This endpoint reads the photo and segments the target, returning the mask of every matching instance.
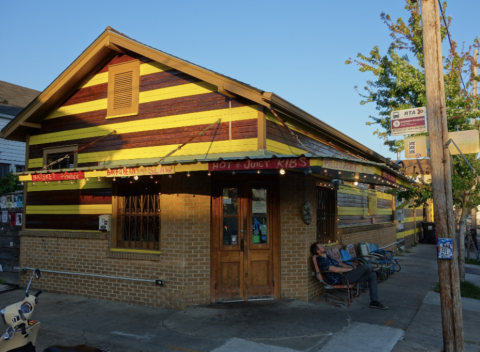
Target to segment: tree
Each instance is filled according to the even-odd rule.
[[[394,21],[390,15],[382,13],[380,17],[386,25],[393,40],[386,53],[382,55],[378,46],[374,46],[368,55],[358,54],[356,60],[348,59],[345,64],[357,64],[360,71],[373,74],[374,79],[368,80],[363,93],[359,92],[362,99],[360,104],[375,103],[379,116],[369,116],[370,120],[366,125],[379,125],[373,134],[382,139],[392,152],[400,152],[404,150],[403,140],[391,139],[390,116],[391,111],[426,106],[425,82],[421,15],[418,2],[414,3],[409,0],[405,0],[405,9],[411,15],[406,23],[401,17]],[[480,80],[474,73],[474,67],[480,67],[474,60],[473,50],[480,48],[480,42],[477,37],[472,44],[466,47],[464,43],[460,50],[456,41],[451,40],[449,33],[451,17],[446,15],[447,3],[445,0],[442,5],[442,41],[448,41],[449,50],[448,55],[443,58],[448,127],[450,131],[478,129],[478,122],[473,119],[479,116],[480,98],[472,93],[473,82]],[[464,267],[464,237],[466,230],[466,218],[472,209],[480,205],[480,200],[476,174],[480,176],[480,166],[475,155],[468,155],[468,159],[474,168],[476,176],[469,168],[461,156],[453,156],[453,169],[452,184],[455,206],[460,208],[460,231],[459,252],[460,276],[463,282],[465,276]],[[427,184],[407,191],[393,190],[398,199],[425,201],[431,197],[431,186]]]
[[[4,194],[13,192],[18,191],[23,189],[23,187],[19,185],[18,180],[18,176],[15,175],[11,172],[2,177],[1,179],[0,177],[0,194]]]

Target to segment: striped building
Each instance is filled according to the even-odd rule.
[[[21,247],[21,267],[44,269],[44,279],[36,284],[46,290],[148,305],[176,308],[211,302],[296,298],[308,301],[318,296],[320,287],[313,277],[308,248],[315,240],[336,247],[367,241],[385,246],[395,242],[397,235],[393,199],[384,191],[393,187],[408,187],[408,181],[399,171],[398,166],[273,93],[266,92],[145,45],[108,28],[36,99],[1,131],[7,139],[27,142],[26,160],[28,168],[19,178],[24,182],[26,208]]]

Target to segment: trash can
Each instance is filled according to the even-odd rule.
[[[436,230],[435,223],[433,222],[422,222],[423,234],[424,234],[423,243],[436,245],[437,242],[436,237]]]

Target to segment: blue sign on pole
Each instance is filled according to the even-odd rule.
[[[449,238],[439,238],[437,243],[438,253],[438,258],[441,259],[453,259],[453,240]]]

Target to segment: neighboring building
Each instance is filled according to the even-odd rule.
[[[320,286],[312,274],[313,268],[309,253],[309,245],[317,240],[335,246],[366,241],[386,246],[396,242],[393,197],[384,193],[385,188],[409,186],[408,180],[398,172],[400,167],[278,96],[193,64],[138,42],[108,27],[38,98],[2,131],[7,139],[27,142],[28,170],[20,178],[26,185],[24,228],[22,234],[20,266],[44,269],[43,279],[34,284],[45,290],[147,305],[175,308],[211,302],[294,298],[307,301],[319,296]],[[99,226],[99,215],[109,223]],[[164,286],[155,286],[155,280],[164,280]]]
[[[35,90],[2,81],[0,81],[0,129],[4,128],[21,110],[37,97],[40,92]],[[12,171],[13,172],[20,172],[24,171],[25,161],[25,142],[11,141],[0,138],[0,178]]]
[[[423,237],[422,228],[422,222],[433,222],[434,216],[433,205],[433,201],[429,200],[426,205],[416,208],[412,208],[413,200],[409,206],[402,209],[397,209],[397,239],[405,238],[405,245],[409,246]],[[431,159],[408,159],[396,162],[402,164],[404,171],[403,173],[417,183],[431,183]]]

